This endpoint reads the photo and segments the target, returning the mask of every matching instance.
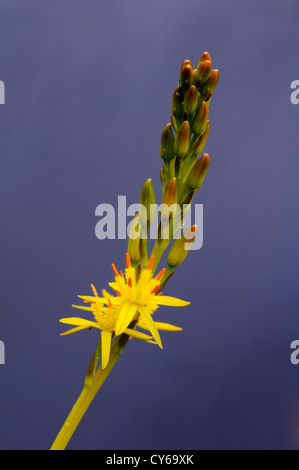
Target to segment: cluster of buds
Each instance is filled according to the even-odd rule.
[[[162,200],[161,219],[158,229],[158,243],[154,250],[155,256],[157,250],[161,252],[165,250],[171,240],[182,226],[186,212],[190,206],[195,192],[202,186],[210,164],[210,157],[206,153],[202,155],[210,131],[209,116],[209,109],[211,98],[219,80],[219,71],[212,69],[212,61],[209,53],[205,52],[200,59],[195,70],[190,60],[185,60],[181,65],[179,83],[173,92],[171,114],[171,120],[162,131],[160,153],[163,163],[160,174],[163,196]],[[148,179],[142,189],[140,199],[140,210],[132,225],[128,250],[134,263],[141,261],[145,266],[148,261],[146,237],[151,224],[155,217],[151,212],[151,205],[156,203],[152,182]],[[174,266],[174,257],[180,261],[185,258],[186,253],[179,254],[184,243],[177,243],[169,259],[169,266]],[[137,227],[141,236],[136,238],[135,233]],[[168,240],[165,241],[165,231],[170,234]],[[191,233],[195,234],[194,228]]]
[[[200,59],[196,69],[189,60],[185,60],[181,67],[179,84],[174,91],[172,101],[171,122],[162,130],[160,153],[164,163],[160,174],[163,193],[166,189],[169,181],[176,177],[177,203],[182,205],[191,203],[194,194],[202,185],[209,166],[209,156],[205,153],[201,158],[197,158],[203,151],[210,131],[209,118],[209,107],[212,95],[217,85],[219,78],[219,71],[212,69],[211,55],[206,51]]]

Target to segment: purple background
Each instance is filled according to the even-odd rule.
[[[151,176],[159,196],[160,132],[169,119],[172,91],[176,85],[181,62],[188,58],[196,64],[203,51],[211,52],[214,68],[219,68],[222,76],[211,106],[211,131],[206,150],[213,160],[207,178],[195,202],[204,204],[204,248],[188,257],[167,288],[167,294],[193,301],[189,309],[160,308],[160,319],[182,325],[183,333],[163,333],[164,351],[138,341],[131,342],[72,439],[69,449],[299,449],[299,368],[290,364],[290,343],[299,338],[298,281],[298,176],[299,172],[298,145],[299,106],[290,104],[290,83],[299,78],[299,6],[297,0],[184,0],[45,1],[0,1],[0,78],[6,84],[6,105],[0,107],[1,168],[0,181],[1,310],[0,338],[6,344],[6,365],[0,367],[0,448],[5,449],[48,449],[82,388],[85,371],[98,338],[94,330],[61,339],[59,318],[75,314],[71,307],[78,294],[88,293],[91,281],[101,290],[113,276],[109,263],[124,264],[126,241],[97,240],[93,231],[97,221],[94,213],[98,203],[117,203],[117,195],[127,195],[128,203],[138,202],[141,184]]]

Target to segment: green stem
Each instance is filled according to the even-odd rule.
[[[71,438],[88,408],[115,365],[121,354],[129,338],[129,335],[122,335],[114,341],[110,359],[108,366],[104,369],[100,366],[91,381],[89,386],[84,386],[83,390],[71,411],[54,442],[51,448],[52,451],[57,450],[64,450],[68,444]]]

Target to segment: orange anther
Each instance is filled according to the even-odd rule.
[[[126,264],[128,268],[131,267],[131,262],[129,254],[130,253],[126,253]]]
[[[157,280],[159,281],[162,277],[164,274],[166,270],[164,267],[156,277]]]
[[[96,289],[94,285],[92,284],[91,283],[91,287],[95,297],[98,297],[98,294]]]
[[[153,294],[158,290],[159,286],[158,284],[151,292],[151,294]]]
[[[119,274],[114,264],[111,264],[111,266],[114,272],[117,277],[119,276]]]
[[[154,264],[155,256],[153,256],[155,255],[151,256],[147,269],[152,270],[153,264]]]

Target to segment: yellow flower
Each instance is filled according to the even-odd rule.
[[[120,307],[118,318],[116,322],[115,333],[117,335],[123,334],[135,317],[139,318],[138,324],[150,331],[157,344],[162,348],[161,339],[158,330],[178,331],[180,329],[167,324],[156,324],[152,318],[152,314],[158,309],[159,305],[182,307],[191,303],[176,298],[162,295],[159,291],[160,286],[160,282],[165,272],[165,268],[154,278],[152,270],[154,261],[154,257],[151,258],[147,268],[139,271],[132,267],[128,252],[126,258],[127,267],[124,275],[122,271],[118,272],[113,263],[112,268],[115,274],[115,281],[108,284],[117,293],[117,297],[113,297],[113,304]],[[94,298],[86,296],[81,296],[82,300],[90,301]],[[105,298],[100,298],[98,302],[105,302]]]
[[[106,291],[102,291],[103,297],[99,297],[95,287],[91,285],[94,296],[79,296],[85,303],[89,303],[91,307],[73,305],[73,307],[93,313],[95,321],[75,317],[60,319],[61,323],[76,326],[61,335],[65,335],[93,327],[101,330],[102,364],[103,369],[107,367],[110,358],[111,340],[114,334],[118,336],[124,333],[134,338],[149,342],[154,338],[154,343],[162,347],[161,339],[158,330],[165,331],[182,331],[179,327],[167,323],[153,322],[152,315],[161,305],[174,306],[186,306],[190,303],[176,298],[162,295],[159,291],[162,278],[165,272],[165,268],[154,278],[152,270],[154,257],[152,257],[147,268],[142,270],[133,268],[128,253],[126,257],[127,267],[124,274],[120,270],[120,274],[112,263],[112,267],[115,274],[115,281],[108,284],[116,292],[117,297],[113,296]],[[152,336],[140,332],[135,329],[136,326],[150,332]],[[132,328],[128,328],[133,321],[136,321]]]
[[[118,318],[120,307],[111,303],[111,297],[105,290],[103,294],[108,303],[108,307],[104,307],[103,303],[95,300],[100,299],[94,286],[92,285],[92,289],[95,295],[94,300],[89,302],[92,305],[89,307],[73,305],[72,307],[92,312],[95,321],[92,321],[76,317],[60,319],[60,322],[66,324],[76,326],[76,327],[62,334],[62,336],[74,333],[81,330],[88,329],[93,327],[101,330],[101,341],[102,363],[102,368],[105,369],[108,364],[110,356],[111,342],[112,337],[115,331],[116,322]],[[152,337],[143,333],[128,328],[123,332],[130,336],[141,340],[148,341],[152,339]]]

